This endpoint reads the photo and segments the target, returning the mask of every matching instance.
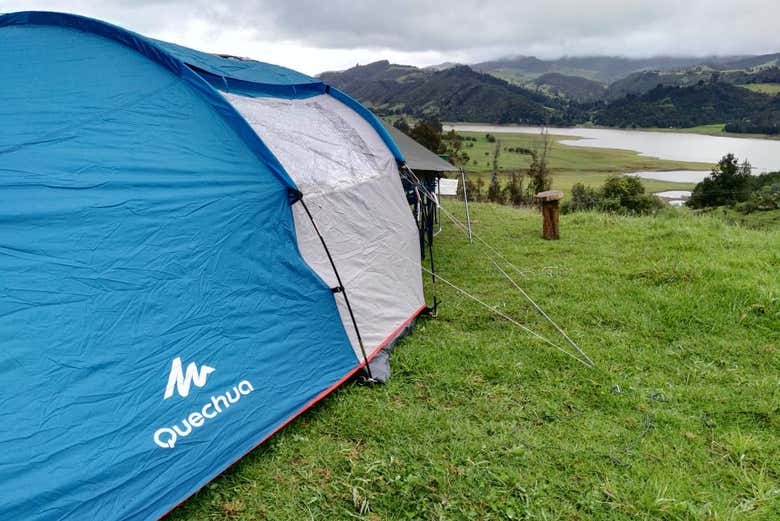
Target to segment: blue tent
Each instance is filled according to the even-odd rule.
[[[74,15],[30,12],[0,15],[0,379],[5,395],[0,430],[0,519],[147,519],[160,517],[356,372],[398,335],[424,307],[415,224],[404,202],[397,170],[402,155],[375,117],[347,96],[312,78],[284,68],[248,60],[220,57],[153,40],[106,23]],[[301,220],[300,197],[319,202],[311,205],[344,279],[335,283],[311,223]],[[324,141],[306,133],[328,132],[333,151],[315,150]],[[348,321],[342,296],[349,290],[355,315]],[[368,225],[360,212],[377,212]],[[312,119],[313,126],[300,125],[296,117]],[[348,166],[335,178],[333,167]]]

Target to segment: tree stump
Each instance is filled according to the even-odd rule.
[[[547,240],[555,240],[559,239],[559,202],[563,197],[563,192],[555,190],[541,192],[536,194],[534,200],[541,204],[543,220],[543,226],[542,237]]]

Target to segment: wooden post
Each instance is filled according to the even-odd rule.
[[[541,207],[543,218],[543,227],[542,238],[549,240],[555,240],[559,239],[559,202],[563,197],[563,192],[555,190],[550,190],[535,194],[535,201],[541,203]]]

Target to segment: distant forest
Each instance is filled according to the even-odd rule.
[[[726,83],[706,83],[702,80],[699,84],[687,87],[673,87],[659,86],[640,96],[631,94],[600,107],[596,107],[590,114],[593,122],[598,125],[617,127],[639,127],[684,128],[725,122],[727,131],[773,134],[778,134],[780,118],[780,97],[760,94]]]

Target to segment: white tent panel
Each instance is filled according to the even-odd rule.
[[[376,131],[357,113],[331,96],[322,95],[300,100],[288,100],[273,98],[252,98],[226,93],[225,96],[249,123],[275,155],[298,186],[328,246],[347,292],[367,351],[369,356],[391,338],[424,306],[418,232],[404,195],[395,159]],[[325,251],[301,205],[293,205],[299,247],[304,259],[332,288],[338,285]],[[336,297],[343,322],[357,356],[362,359],[355,332],[342,294]]]
[[[309,195],[341,189],[382,175],[397,174],[396,161],[376,131],[358,114],[336,99],[326,94],[300,100],[290,100],[275,98],[252,98],[226,93],[225,96],[249,123],[277,157],[303,193]]]
[[[397,180],[385,177],[356,185],[352,188],[306,198],[307,203],[328,245],[348,294],[366,349],[369,355],[394,335],[424,304],[420,268],[419,239],[407,205]],[[326,256],[309,220],[300,207],[296,206],[294,212],[299,245],[305,259],[333,288],[337,285]],[[359,354],[359,346],[343,297],[336,295],[343,323],[355,349]],[[389,197],[395,191],[401,194],[401,198]]]

